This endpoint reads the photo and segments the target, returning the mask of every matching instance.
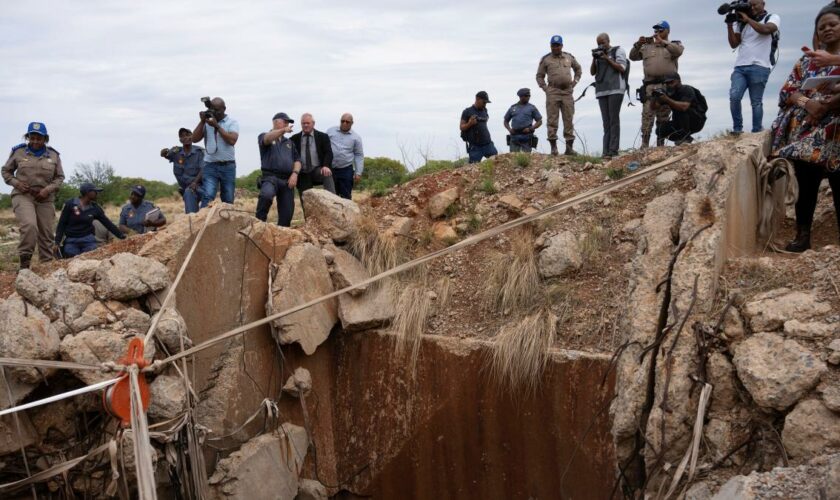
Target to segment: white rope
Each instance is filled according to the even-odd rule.
[[[21,405],[16,406],[0,411],[0,417],[47,404],[80,395],[101,390],[114,384],[119,381],[119,378],[115,378],[84,387],[74,390],[62,393]]]
[[[29,477],[13,482],[0,485],[0,492],[5,493],[9,493],[28,485],[48,480],[55,476],[63,473],[71,469],[80,463],[87,459],[102,453],[109,449],[109,442],[98,447],[85,455],[56,465],[48,469],[39,472]]]
[[[664,497],[667,500],[676,490],[688,466],[689,471],[687,479],[689,483],[693,480],[696,470],[696,465],[699,454],[699,447],[702,439],[706,408],[712,392],[712,384],[705,383],[700,395],[695,423],[693,433],[693,438],[684,456],[675,473],[670,486]]]
[[[95,365],[61,361],[44,360],[20,358],[10,358],[0,357],[0,365],[37,368],[50,368],[74,370],[102,370],[102,365]]]
[[[133,443],[139,500],[157,500],[154,475],[154,466],[152,460],[152,451],[150,441],[148,425],[139,386],[139,368],[135,365],[130,365],[128,370],[130,385],[131,419],[131,428],[133,435]]]

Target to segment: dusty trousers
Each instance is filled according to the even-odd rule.
[[[663,104],[655,111],[652,106],[653,102],[652,93],[654,89],[664,88],[664,84],[648,84],[646,87],[646,100],[643,106],[642,115],[642,137],[650,137],[654,126],[654,120],[657,126],[669,121],[671,113],[670,107]]]
[[[12,198],[12,207],[20,228],[21,237],[17,252],[21,256],[32,256],[37,246],[39,250],[39,256],[42,261],[50,260],[54,257],[52,251],[54,238],[55,210],[52,198],[42,202],[37,202],[31,194],[14,194]]]
[[[562,90],[550,87],[546,87],[546,105],[548,136],[548,140],[556,140],[559,126],[559,118],[562,113],[563,127],[563,134],[565,142],[574,141],[575,137],[573,121],[574,115],[574,100],[570,90]]]

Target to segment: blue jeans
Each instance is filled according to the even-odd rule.
[[[74,238],[69,237],[65,238],[63,252],[65,257],[74,257],[83,253],[95,250],[97,247],[97,243],[93,234],[87,236]]]
[[[217,192],[220,188],[220,195],[222,202],[232,204],[234,199],[236,172],[236,166],[235,162],[206,162],[203,171],[203,185],[202,189],[203,193],[201,207],[205,207],[215,199]]]
[[[197,189],[194,191],[188,188],[183,191],[184,192],[182,196],[184,202],[185,210],[186,214],[194,213],[198,212],[199,208],[199,204],[202,200],[202,189]]]
[[[469,163],[478,163],[484,158],[488,158],[497,155],[498,153],[496,148],[492,142],[481,146],[471,144],[467,146],[467,151],[469,158]]]
[[[341,197],[347,199],[352,199],[352,190],[354,186],[354,169],[352,165],[344,168],[337,168],[333,170],[333,177],[335,186],[336,194]]]
[[[730,108],[733,121],[733,132],[743,132],[743,120],[741,106],[741,100],[748,90],[752,109],[752,132],[758,132],[763,130],[763,95],[771,70],[760,65],[736,66],[731,76],[730,101]]]

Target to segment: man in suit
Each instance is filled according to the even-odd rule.
[[[331,166],[333,159],[333,154],[329,135],[315,129],[315,122],[312,114],[306,113],[301,116],[301,125],[302,131],[291,136],[291,140],[299,152],[302,163],[302,168],[297,186],[299,195],[316,185],[322,185],[327,190],[335,194],[336,192]]]

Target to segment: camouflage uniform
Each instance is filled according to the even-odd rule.
[[[573,55],[563,51],[558,57],[549,52],[540,60],[536,77],[538,86],[546,92],[546,105],[548,136],[549,141],[557,140],[557,134],[559,126],[559,116],[561,112],[564,126],[563,134],[567,144],[572,143],[575,138],[573,122],[574,114],[574,101],[572,93],[574,88],[580,80],[582,73],[581,67]]]
[[[12,207],[20,226],[21,239],[17,250],[23,262],[28,262],[37,245],[41,261],[51,260],[54,234],[55,214],[54,200],[56,193],[65,179],[59,154],[56,150],[48,146],[42,156],[36,156],[24,143],[14,147],[6,163],[2,168],[2,177],[6,184],[14,187],[12,194]],[[34,193],[46,187],[50,195],[42,201],[36,200]],[[27,183],[31,189],[25,192],[18,189],[19,181]]]
[[[629,54],[629,59],[633,61],[643,60],[644,80],[646,84],[646,101],[643,108],[642,117],[642,140],[643,146],[648,145],[655,120],[657,125],[667,122],[670,118],[671,110],[667,105],[661,105],[656,111],[652,107],[653,102],[651,98],[653,90],[665,87],[660,81],[665,75],[678,72],[678,59],[685,49],[680,41],[669,41],[662,45],[651,43],[640,44],[636,42]]]

